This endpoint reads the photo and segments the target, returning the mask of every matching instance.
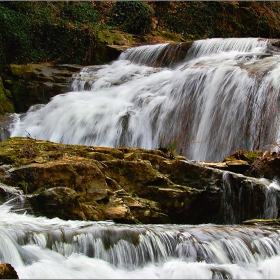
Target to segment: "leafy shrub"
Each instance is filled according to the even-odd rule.
[[[147,32],[151,29],[152,25],[152,18],[154,13],[152,8],[145,3],[137,1],[124,1],[122,2],[116,2],[112,7],[108,14],[109,18],[107,21],[107,24],[118,28],[123,31],[134,34],[142,34]]]
[[[79,3],[73,2],[66,2],[64,6],[62,8],[59,14],[63,19],[75,22],[83,23],[87,24],[94,23],[98,23],[100,20],[100,16],[93,8],[89,2],[77,2]]]
[[[89,3],[49,2],[14,2],[0,2],[0,50],[0,63],[22,63],[47,61],[76,63],[81,64],[89,64],[93,56],[96,44],[95,31],[94,27],[98,22],[99,16],[90,5]],[[75,20],[73,22],[72,16]]]
[[[95,36],[94,31],[89,27],[80,28],[74,25],[68,23],[62,20],[59,20],[55,23],[42,22],[38,28],[41,30],[40,44],[44,49],[46,55],[50,61],[55,61],[59,63],[67,61],[73,63],[82,64],[86,64],[90,63],[91,57],[95,47]]]
[[[163,2],[154,2],[155,17],[158,18],[161,27],[172,32],[180,33],[186,39],[197,39],[213,37],[271,37],[278,38],[280,34],[280,3],[271,1],[201,1],[167,1]]]

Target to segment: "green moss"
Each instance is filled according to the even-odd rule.
[[[244,155],[247,159],[248,158],[250,164],[254,162],[263,155],[263,152],[259,151],[244,151]]]
[[[42,63],[38,64],[32,63],[29,63],[21,65],[15,64],[11,64],[9,65],[9,69],[12,73],[15,76],[20,79],[29,79],[34,75],[36,70],[44,65],[51,65],[48,63]]]
[[[21,78],[23,77],[23,73],[27,71],[29,68],[29,66],[27,65],[23,65],[11,64],[10,63],[9,68],[13,75],[18,76],[16,77],[21,77]]]
[[[152,35],[156,36],[160,36],[162,38],[167,41],[180,42],[181,40],[181,35],[179,34],[167,31],[154,31],[153,30]]]
[[[87,146],[79,145],[69,145],[54,143],[49,141],[45,141],[28,138],[17,137],[13,137],[6,140],[0,143],[0,162],[3,162],[5,164],[13,164],[17,166],[28,164],[34,162],[42,162],[59,160],[64,157],[69,158],[74,157],[88,159],[91,161],[95,162],[96,158],[101,157],[101,160],[119,158],[123,159],[123,153],[117,149],[113,148],[104,148],[100,147],[92,148]]]
[[[22,80],[18,81],[13,81],[10,86],[11,92],[12,93],[15,110],[17,112],[25,112],[26,110],[25,105],[27,96],[25,90],[24,81]]]

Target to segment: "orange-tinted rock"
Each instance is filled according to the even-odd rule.
[[[16,271],[15,270],[11,265],[12,264],[7,263],[4,263],[0,264],[0,279],[19,279],[19,278]]]

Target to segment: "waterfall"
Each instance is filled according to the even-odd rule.
[[[241,184],[237,187],[232,183],[228,172],[223,172],[222,177],[221,191],[222,191],[220,212],[221,214],[221,219],[224,224],[235,224],[242,223],[246,219],[246,215],[253,213],[253,209],[260,209],[258,216],[252,216],[252,218],[265,219],[278,219],[278,193],[280,189],[279,184],[276,180],[272,181],[272,182],[264,178],[258,179],[248,177],[245,181],[247,184]],[[260,201],[257,196],[256,187],[256,182],[260,188],[263,195],[263,200],[264,202],[262,206],[260,205]]]
[[[190,225],[119,225],[109,221],[99,222],[73,221],[64,221],[57,218],[51,219],[18,214],[11,211],[11,205],[3,203],[0,207],[0,253],[1,262],[8,262],[12,264],[18,273],[20,279],[65,278],[69,279],[102,278],[132,278],[176,279],[180,278],[201,279],[231,278],[236,279],[246,278],[250,279],[279,278],[280,274],[277,268],[280,263],[280,237],[278,229],[269,227],[223,226],[208,224],[196,226]]]
[[[196,40],[187,51],[183,42],[176,46],[169,44],[161,44],[131,48],[120,55],[119,59],[107,65],[89,66],[74,76],[72,91],[56,96],[47,104],[36,108],[32,107],[27,114],[17,117],[10,127],[11,136],[30,136],[34,138],[72,144],[118,147],[123,145],[151,149],[167,146],[176,147],[176,151],[194,160],[219,161],[238,149],[250,150],[259,149],[267,149],[268,145],[279,141],[279,121],[280,65],[280,55],[271,54],[268,48],[268,40],[256,38],[237,38],[219,39]]]
[[[221,207],[221,212],[225,223],[230,224],[234,224],[236,223],[236,219],[234,210],[235,206],[233,193],[232,191],[232,187],[228,173],[229,172],[224,172],[222,176],[222,188]]]
[[[272,181],[274,182],[270,183],[268,187],[264,190],[266,199],[265,198],[264,213],[262,218],[267,219],[275,219],[278,217],[278,213],[277,198],[276,192],[280,190],[279,186],[277,182],[278,181]]]

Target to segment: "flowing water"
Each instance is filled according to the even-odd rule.
[[[57,218],[50,219],[23,214],[19,214],[11,210],[12,206],[11,201],[0,205],[0,261],[11,263],[17,272],[19,277],[25,279],[57,279],[61,278],[66,279],[110,279],[126,278],[131,279],[182,279],[271,279],[280,277],[280,234],[279,229],[269,227],[241,226],[221,226],[209,224],[196,226],[186,225],[119,225],[109,221],[99,222],[71,221],[64,221]]]
[[[268,149],[268,145],[278,142],[279,134],[280,55],[268,51],[269,40],[250,38],[232,38],[230,39],[211,39],[195,41],[187,52],[182,54],[182,44],[175,48],[170,44],[163,44],[131,48],[120,55],[119,59],[107,65],[86,67],[73,78],[72,91],[56,96],[46,105],[32,107],[27,114],[14,116],[14,122],[10,125],[11,136],[30,136],[34,138],[66,143],[118,147],[123,145],[151,149],[168,146],[175,147],[178,152],[194,160],[202,160],[219,161],[232,152],[238,150]]]

